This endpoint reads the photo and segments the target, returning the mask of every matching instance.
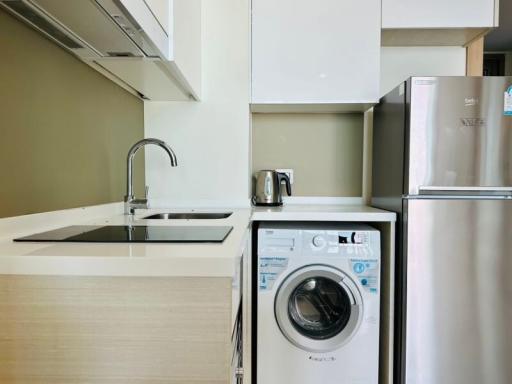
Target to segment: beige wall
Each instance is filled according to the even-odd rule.
[[[142,102],[5,12],[0,10],[0,48],[2,55],[0,62],[0,172],[2,176],[0,187],[0,217],[10,216],[118,201],[122,200],[125,187],[125,157],[130,144],[143,137],[143,106]],[[138,176],[139,191],[142,183],[144,170],[143,155],[140,153],[135,171]]]
[[[261,169],[294,168],[294,175],[293,196],[314,196],[357,197],[362,195],[363,129],[363,114],[252,114],[252,164],[253,172]]]

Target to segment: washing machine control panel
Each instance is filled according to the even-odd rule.
[[[347,266],[360,283],[362,288],[369,293],[377,293],[379,285],[379,274],[380,270],[379,255],[379,245],[374,243],[376,241],[375,232],[360,230],[361,231],[339,230],[309,231],[305,230],[302,234],[302,248],[303,256],[315,258],[316,257],[330,257],[338,259],[335,263],[343,262],[348,264],[342,264]]]
[[[368,232],[362,232],[348,231],[346,232],[341,232],[332,234],[323,234],[313,235],[311,242],[314,247],[318,248],[322,248],[327,245],[328,238],[332,242],[336,243],[336,239],[339,244],[368,244]]]
[[[378,293],[380,270],[380,233],[372,228],[351,229],[347,228],[278,228],[260,228],[258,234],[259,288],[262,292],[274,289],[275,283],[285,275],[287,270],[291,268],[296,268],[303,263],[312,264],[316,263],[331,264],[338,268],[348,272],[360,283],[360,287],[367,292]]]
[[[327,241],[324,236],[320,235],[317,235],[312,238],[312,243],[313,247],[318,248],[324,248],[327,243]]]
[[[370,248],[370,233],[367,231],[303,231],[303,249],[307,251],[308,250],[315,254],[323,254],[327,255],[331,254],[350,253],[366,253]]]
[[[357,231],[359,232],[351,231],[344,231],[338,233],[338,243],[341,244],[368,244],[369,242],[369,233],[367,232]]]

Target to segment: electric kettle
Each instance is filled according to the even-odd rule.
[[[255,175],[255,193],[252,200],[253,204],[257,206],[281,206],[282,204],[281,184],[284,180],[286,186],[287,195],[291,196],[291,185],[289,177],[284,173],[280,173],[274,170],[260,170]]]

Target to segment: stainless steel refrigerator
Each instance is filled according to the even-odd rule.
[[[395,383],[422,384],[512,384],[512,77],[412,77],[383,97],[374,111],[373,156],[373,206],[395,211],[399,214],[396,267],[395,360]]]

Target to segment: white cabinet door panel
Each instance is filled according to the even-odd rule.
[[[144,0],[147,5],[162,27],[169,36],[170,33],[170,17],[172,0]]]
[[[378,100],[380,41],[380,3],[373,0],[343,1],[335,0],[318,0],[314,2],[306,0],[252,0],[252,104],[351,103],[358,103]]]
[[[382,28],[464,28],[491,27],[497,24],[495,20],[496,0],[387,0],[382,0]]]
[[[169,37],[164,30],[161,24],[155,16],[152,11],[143,0],[119,0],[123,6],[132,16],[148,36],[151,41],[159,52],[161,58],[169,60],[172,59],[170,50],[171,44]]]

